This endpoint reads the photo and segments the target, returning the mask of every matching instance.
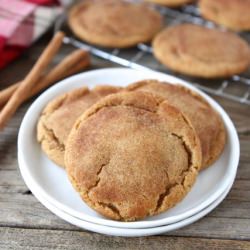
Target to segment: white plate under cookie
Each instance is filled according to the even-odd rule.
[[[39,192],[49,203],[68,214],[85,221],[102,225],[120,228],[146,228],[157,227],[177,222],[194,215],[208,206],[220,197],[235,177],[239,159],[239,142],[236,130],[230,118],[217,102],[208,96],[187,83],[175,77],[160,73],[151,71],[147,71],[143,72],[124,68],[111,68],[107,69],[95,70],[73,76],[60,82],[46,91],[31,105],[24,118],[21,125],[18,138],[18,154],[23,156],[24,164],[19,164],[20,168],[25,168],[25,172],[29,174]],[[143,220],[135,222],[120,222],[111,220],[103,217],[86,205],[72,187],[64,170],[53,163],[46,157],[36,139],[36,125],[39,115],[46,104],[55,97],[72,89],[80,87],[85,85],[91,88],[97,85],[108,84],[119,86],[125,86],[128,84],[143,79],[155,79],[182,84],[201,94],[220,114],[224,121],[227,133],[227,142],[224,150],[220,158],[210,167],[200,173],[194,186],[185,199],[173,208],[157,216],[148,217]]]
[[[72,216],[59,209],[52,204],[49,203],[45,198],[41,196],[40,192],[36,189],[36,185],[32,184],[32,179],[28,178],[29,174],[25,172],[25,168],[21,168],[22,172],[21,171],[22,176],[25,176],[25,182],[32,192],[41,203],[53,213],[62,219],[78,227],[91,231],[107,235],[129,237],[134,237],[147,236],[161,234],[169,232],[186,226],[191,224],[200,219],[206,215],[210,212],[222,202],[230,190],[233,183],[233,180],[219,198],[217,199],[207,207],[202,210],[194,215],[185,219],[172,224],[162,226],[158,227],[137,229],[135,228],[119,228],[101,225],[85,221],[78,218]],[[21,155],[19,159],[21,164],[24,164]]]

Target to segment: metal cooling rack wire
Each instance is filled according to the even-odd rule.
[[[129,59],[122,57],[123,50],[118,49],[114,49],[108,52],[102,49],[82,42],[70,36],[66,36],[64,39],[64,44],[70,44],[75,47],[84,49],[90,51],[91,54],[98,57],[117,64],[139,70],[149,71],[153,70],[162,71],[162,70],[155,68],[144,66],[137,62],[143,61],[144,56],[150,55],[152,60],[155,60],[152,55],[152,47],[145,44],[138,44],[135,52]],[[250,79],[246,77],[235,75],[229,79],[223,80],[221,82],[217,88],[208,87],[201,83],[194,81],[188,80],[189,82],[199,88],[208,93],[219,96],[234,101],[245,104],[250,105]],[[171,9],[163,7],[160,7],[159,11],[169,19],[173,18],[173,23],[190,22],[206,26],[211,28],[216,26],[213,23],[205,20],[200,17],[197,8],[193,6],[187,6],[182,9],[182,11],[178,10]],[[228,92],[227,91],[231,84],[232,83],[236,83],[239,85],[236,87],[247,89],[242,95],[235,95]],[[64,23],[66,19],[66,14],[62,14],[57,20],[54,29],[55,31],[60,30]],[[173,75],[173,72],[169,71],[167,73]],[[160,65],[158,62],[155,66]]]

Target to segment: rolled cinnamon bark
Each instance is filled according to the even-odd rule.
[[[75,51],[74,51],[68,55],[57,65],[47,74],[44,74],[38,81],[32,89],[32,91],[28,93],[27,98],[26,96],[25,101],[38,93],[42,90],[48,87],[54,83],[67,77],[80,71],[85,69],[89,66],[90,62],[89,52],[79,49]],[[7,103],[10,98],[21,84],[21,80],[20,82],[14,84],[1,91],[0,92],[0,107],[1,107]]]
[[[24,100],[25,96],[31,91],[34,86],[34,85],[40,78],[46,68],[60,48],[63,41],[64,35],[62,32],[58,32],[54,37],[49,44],[45,49],[40,57],[32,69],[22,82],[18,88],[15,92],[11,97],[0,113],[0,129],[3,129],[5,125],[15,112],[22,103]]]

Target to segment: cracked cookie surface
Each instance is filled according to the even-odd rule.
[[[82,115],[74,125],[68,138],[65,153],[65,160],[66,170],[73,185],[85,202],[91,207],[103,215],[116,220],[130,221],[137,220],[150,215],[154,215],[167,210],[183,199],[194,183],[201,164],[201,150],[198,137],[192,127],[180,111],[175,108],[162,98],[151,94],[137,91],[139,92],[123,92],[111,95],[101,100]]]
[[[95,0],[97,1],[87,0],[76,5],[70,10],[68,22],[71,29],[78,37],[92,44],[105,47],[120,48],[130,47],[142,42],[149,42],[162,27],[162,17],[157,11],[145,5],[146,4],[131,3],[121,0]]]
[[[91,90],[85,87],[78,89],[72,91],[62,95],[51,101],[44,109],[38,122],[37,129],[37,138],[41,145],[43,150],[47,155],[50,159],[60,166],[64,167],[64,158],[65,144],[70,131],[73,125],[76,120],[84,111],[103,97],[112,93],[115,93],[121,89],[110,86],[99,86]]]
[[[201,169],[205,169],[216,161],[221,154],[224,148],[226,139],[226,133],[224,125],[222,120],[218,113],[213,109],[205,99],[196,93],[185,87],[180,85],[175,85],[164,82],[160,82],[156,80],[146,80],[132,84],[127,87],[127,90],[132,91],[144,91],[152,93],[157,94],[169,101],[173,105],[186,115],[187,118],[189,119],[197,133],[201,143],[202,153],[202,165]]]
[[[192,24],[181,24],[172,27],[166,28],[157,35],[153,41],[153,51],[155,56],[158,60],[169,68],[180,73],[197,77],[209,78],[228,77],[243,72],[248,68],[250,61],[250,53],[249,44],[236,34],[229,32],[225,32]]]

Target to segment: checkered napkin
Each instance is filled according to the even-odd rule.
[[[0,0],[0,68],[2,68],[17,57],[28,47],[35,41],[52,25],[56,18],[63,10],[63,6],[65,2],[58,0]]]

